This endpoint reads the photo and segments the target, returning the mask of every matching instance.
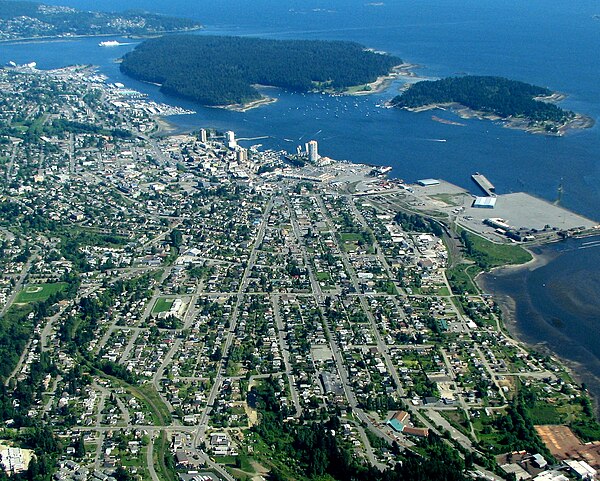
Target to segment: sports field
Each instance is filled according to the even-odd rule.
[[[159,298],[156,302],[152,311],[152,313],[157,314],[169,311],[171,308],[175,299],[169,298]]]
[[[33,302],[38,302],[47,300],[50,296],[65,289],[68,285],[65,283],[50,283],[46,284],[29,284],[22,289],[17,296],[15,303],[21,304],[25,304]]]

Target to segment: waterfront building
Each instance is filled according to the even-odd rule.
[[[316,162],[319,158],[318,149],[318,145],[317,141],[313,140],[310,140],[306,145],[306,150],[308,155],[309,161],[314,162]]]
[[[233,149],[237,146],[237,142],[235,138],[235,133],[232,131],[226,131],[225,136],[226,144],[228,148]]]

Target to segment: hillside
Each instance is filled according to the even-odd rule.
[[[202,26],[198,23],[191,20],[137,11],[129,11],[117,13],[82,11],[70,7],[49,5],[34,2],[22,1],[0,0],[0,40],[17,40],[26,38],[107,35],[143,35],[194,30]]]

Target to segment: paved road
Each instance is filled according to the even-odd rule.
[[[289,347],[283,333],[285,329],[281,316],[279,306],[279,300],[280,296],[277,294],[271,294],[271,302],[273,306],[274,318],[276,322],[279,344],[282,350],[282,354],[285,370],[285,374],[288,378],[288,382],[290,389],[290,394],[296,410],[295,416],[298,417],[301,415],[302,411],[297,391],[295,385],[291,367],[289,360]]]
[[[150,440],[147,447],[147,465],[152,481],[164,481],[159,478],[156,472],[154,465],[153,453],[154,445],[154,440],[157,434],[153,432],[150,436]]]
[[[31,265],[38,257],[38,255],[34,253],[35,254],[31,255],[25,264],[13,289],[11,294],[8,298],[6,303],[0,311],[0,317],[2,317],[7,311],[10,306],[14,301],[21,289],[24,283],[26,277],[29,272]]]
[[[363,411],[359,408],[354,392],[349,380],[349,376],[340,351],[328,322],[324,322],[324,328],[334,359],[348,405],[352,408],[354,416],[361,422],[365,424],[370,431],[390,444],[397,440],[376,426],[371,418]],[[309,262],[306,250],[302,249],[304,263],[308,270],[313,290],[313,294],[317,300],[324,298],[319,285],[314,274],[311,263]],[[294,209],[290,209],[294,234],[301,246],[304,246],[295,215]],[[317,304],[320,311],[324,318],[326,318],[322,302],[318,302]],[[325,212],[323,214],[324,218],[328,220],[328,225],[331,227],[330,221]],[[318,201],[322,202],[319,196]]]
[[[257,257],[257,251],[263,240],[268,222],[268,219],[274,203],[272,197],[264,208],[262,220],[245,269],[242,278],[236,297],[236,301],[234,307],[230,320],[230,328],[223,347],[222,351],[224,355],[228,354],[229,350],[235,336],[235,332],[240,309],[249,281],[249,277]],[[217,364],[217,370],[214,382],[212,388],[208,397],[206,406],[201,415],[194,439],[194,446],[198,446],[204,441],[204,437],[206,430],[210,411],[220,390],[223,379],[223,371],[226,364],[222,361]]]

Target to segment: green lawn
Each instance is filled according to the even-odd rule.
[[[479,268],[473,264],[460,264],[446,270],[446,275],[454,294],[459,294],[464,292],[468,292],[472,294],[478,292],[478,290],[473,283],[469,274],[474,275],[478,272]],[[466,273],[468,269],[469,273]]]
[[[521,246],[509,244],[497,244],[469,232],[465,233],[472,246],[471,251],[467,253],[482,267],[486,269],[512,264],[522,264],[532,260],[532,255]]]
[[[156,314],[169,311],[175,299],[163,298],[159,298],[156,302],[152,312]]]
[[[363,236],[359,233],[346,232],[342,232],[339,234],[341,242],[353,242],[364,241],[364,240]]]
[[[356,86],[348,87],[345,92],[347,94],[354,94],[360,92],[365,92],[370,91],[373,89],[367,84],[363,84]]]
[[[562,417],[560,413],[555,406],[549,404],[542,401],[538,401],[533,408],[529,409],[529,414],[534,425],[541,424],[539,425],[550,424],[560,424],[562,421]]]
[[[446,286],[442,286],[436,289],[435,295],[440,296],[448,296],[451,294]]]
[[[330,274],[327,272],[316,272],[316,277],[318,281],[329,281],[331,278]]]
[[[29,284],[21,290],[16,299],[15,302],[19,304],[25,304],[33,302],[45,301],[47,299],[52,295],[63,290],[67,287],[68,283],[51,283],[47,284]]]

